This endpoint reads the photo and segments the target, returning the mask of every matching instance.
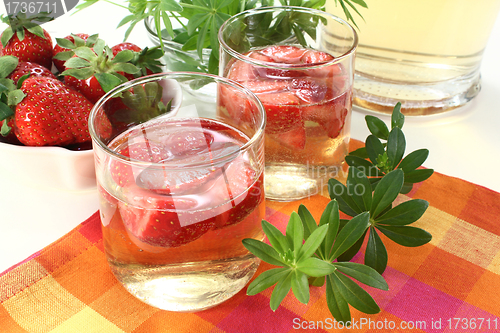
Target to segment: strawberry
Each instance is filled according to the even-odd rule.
[[[271,138],[279,143],[284,147],[295,150],[302,150],[305,148],[306,140],[306,134],[304,125],[303,123],[285,132],[279,132],[267,135]]]
[[[48,77],[56,79],[55,75],[49,70],[43,66],[35,63],[27,62],[19,62],[19,63],[13,72],[8,77],[13,80],[15,84],[18,84],[19,79],[24,76],[27,75],[31,77]]]
[[[152,193],[137,187],[132,187],[122,191],[128,203],[119,202],[118,208],[124,224],[128,231],[140,241],[154,246],[169,247],[178,247],[193,241],[199,238],[214,227],[214,218],[210,212],[204,211],[196,211],[186,212],[198,205],[195,200],[187,198],[179,198]]]
[[[0,136],[0,142],[4,142],[17,145],[22,145],[22,144],[17,138],[12,130],[14,126],[14,119],[12,116],[10,119],[6,120],[1,120],[0,123],[1,132],[2,136]]]
[[[300,62],[304,64],[317,64],[326,62],[330,61],[334,59],[334,57],[327,53],[315,50],[306,50],[302,55],[300,59]]]
[[[351,99],[350,94],[345,93],[325,103],[318,105],[309,106],[302,108],[302,116],[305,121],[312,121],[317,123],[325,130],[328,137],[335,138],[339,135],[344,127],[348,111],[350,108]]]
[[[223,212],[216,216],[215,229],[218,229],[233,225],[243,220],[264,200],[263,181],[263,174],[257,179],[256,171],[247,162],[240,158],[231,163],[223,170],[224,174],[217,179],[213,187],[216,192],[213,196],[216,201],[227,202],[218,208]]]
[[[27,18],[25,13],[19,12],[15,17],[11,15],[7,17],[2,17],[3,22],[9,24],[9,27],[2,32],[0,39],[0,55],[11,55],[17,57],[20,61],[37,63],[49,69],[52,67],[52,43],[51,36],[43,29],[32,21],[46,22],[53,19],[45,13],[41,13]]]
[[[73,50],[75,55],[66,61],[64,65],[67,69],[61,73],[65,78],[64,80],[67,85],[83,94],[90,102],[95,103],[107,92],[120,84],[128,81],[128,79],[119,73],[123,72],[131,75],[141,70],[130,61],[134,58],[134,52],[129,50],[125,50],[114,56],[111,50],[102,39],[97,39],[92,48],[85,46],[80,46]]]
[[[65,76],[64,82],[66,85],[79,92],[87,98],[91,103],[95,104],[101,97],[105,95],[105,92],[98,80],[94,75],[86,79],[78,79],[72,76]]]
[[[114,56],[115,56],[120,52],[124,50],[130,50],[136,52],[140,52],[142,49],[138,46],[132,43],[127,42],[123,42],[116,45],[111,48],[113,55]]]
[[[103,106],[104,111],[112,124],[114,131],[118,134],[133,126],[171,111],[171,101],[163,102],[163,86],[157,82],[149,82],[142,85],[136,85],[131,89],[122,93],[120,97],[110,98]]]
[[[248,56],[253,59],[276,66],[284,68],[272,68],[260,66],[255,66],[254,68],[255,74],[257,78],[269,80],[270,79],[284,79],[297,77],[304,76],[304,72],[300,70],[286,69],[290,64],[295,64],[294,58],[290,59],[279,57],[273,57],[272,54],[273,50],[279,47],[270,47],[263,50],[249,53]]]
[[[284,45],[274,45],[276,46],[271,46],[264,49],[259,52],[273,59],[274,61],[282,63],[294,64],[303,63],[302,58],[308,50],[294,46]]]
[[[78,47],[83,46],[92,47],[94,44],[98,36],[97,34],[90,36],[84,33],[79,33],[75,34],[71,34],[61,39],[60,38],[56,38],[57,43],[54,47],[53,52],[53,62],[55,66],[60,73],[67,69],[64,65],[65,61],[69,59],[74,56],[74,50]]]
[[[326,84],[324,80],[320,80],[312,78],[297,78],[290,81],[290,85],[289,87],[297,97],[301,99],[303,104],[309,105],[310,104],[317,104],[328,100],[333,98],[333,93],[331,89]]]
[[[140,71],[132,74],[120,73],[126,77],[130,80],[143,76],[148,75],[155,73],[159,73],[163,71],[162,66],[164,65],[157,59],[162,58],[164,54],[160,47],[146,48],[142,49],[136,45],[132,43],[121,43],[112,47],[113,56],[117,56],[120,52],[128,50],[134,52],[134,57],[129,62],[138,67]]]
[[[121,155],[125,156],[137,161],[141,161],[157,163],[166,158],[168,158],[168,152],[157,143],[150,141],[148,142],[138,142],[127,146],[117,151]],[[134,171],[131,165],[116,160],[112,160],[110,169],[111,171],[111,176],[115,183],[122,187],[126,187],[135,184],[135,178]]]
[[[66,86],[59,80],[47,77],[29,77],[22,83],[21,90],[26,96],[18,103],[15,109],[15,133],[17,137],[23,144],[33,146],[45,146],[52,145],[62,146],[90,141],[87,123],[88,117],[93,106],[84,96]]]
[[[281,133],[286,132],[298,125],[302,124],[301,112],[299,107],[300,101],[298,97],[291,92],[281,92],[277,93],[273,93],[259,94],[258,96],[266,111],[267,121],[266,133]]]

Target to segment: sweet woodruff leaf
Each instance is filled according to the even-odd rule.
[[[383,176],[373,191],[367,176],[360,169],[350,166],[345,186],[336,180],[330,179],[330,199],[339,201],[339,207],[342,212],[353,217],[350,221],[344,224],[339,233],[339,237],[345,229],[355,221],[360,225],[358,241],[351,244],[349,249],[342,249],[341,253],[337,255],[339,261],[349,261],[359,250],[363,240],[368,233],[368,242],[365,252],[365,264],[375,269],[380,273],[384,272],[387,265],[387,252],[384,245],[377,232],[381,232],[391,240],[403,246],[419,246],[431,241],[431,235],[423,229],[406,226],[417,221],[426,211],[429,203],[424,200],[416,199],[404,202],[397,206],[393,207],[393,203],[398,196],[404,184],[404,172],[400,169],[396,169]],[[368,220],[366,224],[361,218]]]
[[[309,286],[320,286],[326,283],[326,299],[329,310],[337,321],[347,323],[351,321],[350,306],[367,314],[377,313],[381,310],[373,299],[355,280],[366,285],[383,290],[388,290],[388,286],[382,275],[387,266],[388,254],[379,232],[389,239],[403,246],[414,247],[428,243],[432,237],[427,231],[409,225],[419,220],[428,208],[428,202],[420,199],[411,199],[394,206],[394,200],[413,182],[425,180],[432,175],[432,170],[418,169],[428,156],[428,149],[418,150],[403,158],[406,144],[402,129],[404,120],[399,104],[395,107],[391,120],[391,130],[378,118],[367,116],[367,124],[372,134],[366,140],[365,149],[359,149],[345,158],[350,166],[345,184],[331,178],[328,183],[331,201],[327,204],[318,223],[304,205],[299,206],[298,213],[292,213],[284,235],[267,221],[262,221],[262,226],[270,245],[253,239],[246,239],[242,242],[248,250],[267,263],[280,267],[263,272],[248,286],[247,295],[254,295],[275,285],[270,302],[271,309],[276,310],[290,290],[301,303],[309,302]],[[368,234],[368,239],[365,251],[364,264],[349,262],[360,250]],[[352,218],[340,219],[340,211]]]
[[[365,254],[364,263],[368,266],[373,268],[378,272],[384,272],[386,268],[388,260],[388,256],[387,251],[380,237],[377,233],[375,227],[370,227],[368,235],[369,235],[366,249]],[[359,247],[357,250],[359,251]]]
[[[246,239],[242,242],[246,248],[255,255],[268,263],[282,267],[269,270],[258,276],[249,286],[247,290],[247,295],[254,295],[270,287],[275,285],[271,297],[270,306],[273,311],[277,309],[284,298],[290,290],[300,302],[305,303],[309,302],[309,285],[322,285],[327,277],[327,302],[333,316],[339,321],[350,318],[349,304],[359,310],[368,313],[378,312],[379,308],[369,294],[354,282],[351,278],[372,287],[387,290],[387,284],[381,275],[375,270],[370,267],[356,263],[336,262],[337,257],[356,243],[364,234],[369,225],[369,212],[362,213],[345,223],[340,231],[340,215],[337,200],[332,200],[325,209],[318,224],[304,205],[300,205],[297,213],[292,213],[284,235],[275,227],[266,221],[262,222],[263,229],[271,245],[252,239]]]
[[[405,118],[401,111],[401,105],[399,102],[394,108],[391,117],[391,131],[382,120],[373,116],[367,115],[365,119],[367,126],[371,133],[365,141],[365,147],[355,150],[348,155],[345,160],[348,165],[356,167],[361,170],[369,177],[372,185],[372,190],[376,187],[381,178],[392,170],[399,169],[403,170],[405,175],[404,184],[399,192],[404,193],[408,193],[413,188],[413,184],[426,180],[432,175],[433,169],[419,169],[428,157],[428,149],[423,149],[417,150],[404,157],[406,146],[406,142],[404,134],[402,130]]]

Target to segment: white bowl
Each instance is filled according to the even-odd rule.
[[[80,190],[88,190],[96,187],[96,183],[94,163],[93,150],[89,150],[75,151],[60,147],[37,147],[19,146],[0,142],[0,154],[2,162],[0,166],[8,172],[9,178],[24,184],[71,191]]]
[[[96,189],[96,181],[93,149],[76,151],[67,149],[62,147],[39,147],[21,146],[0,142],[0,170],[4,169],[9,178],[21,183],[28,185],[46,188],[70,191],[78,191]],[[164,89],[163,96],[163,100],[168,100],[172,99],[172,108],[168,116],[176,114],[180,106],[182,99],[182,91],[178,83],[173,80],[160,81]],[[131,83],[126,83],[125,87]]]

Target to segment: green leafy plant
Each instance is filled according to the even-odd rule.
[[[391,118],[391,128],[390,132],[385,122],[375,116],[367,115],[365,119],[367,126],[371,133],[367,138],[365,142],[365,146],[350,153],[345,159],[347,164],[362,170],[369,178],[371,183],[374,188],[384,175],[393,170],[398,169],[403,171],[404,175],[404,183],[401,189],[401,193],[409,193],[413,187],[413,184],[421,182],[429,178],[433,174],[433,169],[419,169],[428,157],[429,153],[429,149],[419,149],[409,154],[403,158],[406,147],[406,140],[402,130],[405,120],[404,116],[401,112],[401,104],[397,103],[393,111]]]
[[[402,130],[404,123],[404,115],[400,112],[402,104],[398,103],[394,108],[391,118],[391,132],[383,121],[376,117],[368,115],[364,118],[371,133],[367,138],[364,147],[353,152],[346,157],[346,162],[350,167],[345,185],[335,179],[329,179],[329,192],[330,198],[338,200],[340,210],[351,217],[366,212],[370,213],[370,225],[363,236],[348,250],[338,259],[342,261],[348,261],[359,251],[366,235],[368,235],[368,240],[365,252],[365,264],[375,269],[382,274],[386,268],[388,259],[386,248],[377,232],[380,232],[393,241],[403,246],[412,247],[423,245],[431,240],[431,235],[423,229],[409,226],[423,215],[429,205],[426,200],[414,199],[404,202],[393,208],[393,201],[397,198],[399,193],[408,193],[412,188],[414,183],[424,181],[432,175],[433,169],[418,169],[425,161],[429,153],[427,149],[416,150],[403,158],[406,146],[405,136]],[[387,141],[382,144],[381,139]]]
[[[85,0],[76,7],[78,12],[100,1],[105,1],[127,9],[130,14],[124,17],[117,27],[128,25],[124,39],[126,40],[136,25],[146,19],[152,18],[153,26],[157,36],[162,36],[170,39],[175,42],[182,44],[182,51],[196,51],[202,63],[185,58],[185,68],[176,68],[176,70],[194,70],[218,74],[219,45],[217,35],[222,24],[232,16],[249,9],[273,5],[306,7],[323,10],[326,0],[222,0],[128,0],[128,7],[106,0]],[[355,23],[349,9],[353,9],[360,16],[356,6],[367,7],[363,0],[335,0],[342,8],[348,20]],[[203,49],[211,49],[208,64],[203,63]],[[307,28],[302,25],[293,25],[289,25],[292,29]],[[164,47],[163,39],[159,38],[160,46]],[[285,26],[288,20],[284,20],[281,27]]]
[[[248,287],[247,294],[254,295],[276,284],[272,293],[270,303],[271,309],[276,310],[281,302],[290,290],[300,302],[307,303],[309,299],[309,285],[320,286],[326,283],[326,297],[328,308],[335,319],[340,322],[348,323],[351,318],[349,305],[364,313],[371,314],[377,313],[381,310],[371,296],[360,286],[354,280],[375,288],[387,290],[388,286],[381,274],[386,270],[388,258],[387,252],[378,231],[400,245],[414,247],[428,243],[432,237],[427,231],[408,225],[419,220],[429,206],[428,202],[420,199],[413,199],[394,205],[405,183],[405,170],[399,167],[403,162],[404,149],[401,149],[403,135],[401,129],[405,119],[400,112],[400,104],[393,109],[392,120],[393,125],[390,133],[381,120],[372,116],[366,116],[371,132],[376,132],[374,125],[381,131],[388,142],[383,149],[378,151],[375,160],[383,161],[386,168],[380,171],[381,165],[370,164],[381,172],[375,176],[377,182],[372,181],[362,169],[350,165],[345,185],[336,179],[329,179],[329,193],[331,200],[327,205],[318,224],[304,205],[300,205],[297,213],[292,213],[284,235],[276,228],[266,221],[261,222],[270,245],[253,239],[246,239],[242,242],[248,250],[265,262],[280,267],[266,271],[257,277]],[[367,235],[368,239],[365,252],[364,264],[349,262],[359,251]],[[391,141],[391,133],[398,138],[399,146]],[[340,219],[340,211],[351,217],[351,219]],[[359,157],[364,150],[359,150],[354,156]],[[372,154],[369,145],[365,150]],[[395,156],[393,149],[399,152]]]

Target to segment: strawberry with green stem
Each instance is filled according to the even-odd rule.
[[[53,19],[46,13],[41,13],[28,18],[25,13],[19,12],[16,16],[10,15],[6,17],[1,17],[2,22],[9,24],[9,27],[4,30],[0,38],[0,55],[11,55],[16,57],[21,61],[33,62],[41,65],[49,69],[52,67],[52,41],[49,33],[34,22],[47,22]]]
[[[171,100],[165,104],[162,100],[163,96],[163,87],[157,82],[148,82],[142,85],[135,85],[132,89],[122,92],[120,96],[109,99],[103,106],[106,114],[112,123],[113,128],[117,133],[121,133],[126,129],[132,126],[161,115],[170,112],[171,108]]]
[[[93,106],[84,96],[66,86],[57,79],[45,77],[30,77],[23,82],[20,90],[26,95],[16,106],[15,113],[15,125],[14,129],[16,136],[24,145],[35,146],[65,146],[71,144],[89,142],[90,138],[87,125],[88,117]]]
[[[90,48],[94,45],[98,37],[97,33],[91,36],[84,33],[79,33],[75,34],[71,34],[63,38],[56,38],[56,44],[53,50],[53,61],[54,65],[60,73],[66,70],[64,63],[72,57],[74,56],[74,49],[82,46],[86,46]]]
[[[16,86],[21,79],[21,84],[24,76],[24,79],[28,77],[50,77],[56,80],[56,76],[48,69],[38,64],[29,62],[19,62],[17,66],[14,70],[8,77],[13,80]]]
[[[102,39],[97,39],[93,47],[81,46],[73,50],[75,55],[65,62],[66,70],[61,75],[66,76],[64,80],[67,85],[80,92],[92,103],[96,103],[104,94],[120,84],[129,81],[126,77],[119,73],[134,74],[141,70],[130,61],[134,58],[134,52],[129,50],[125,50],[114,56],[112,50],[105,43]]]
[[[49,77],[55,80],[57,78],[47,68],[35,63],[19,61],[15,56],[4,56],[0,58],[1,77],[0,84],[2,87],[0,94],[0,123],[1,127],[0,134],[4,137],[6,142],[20,145],[21,143],[17,138],[13,130],[15,125],[14,118],[14,113],[16,106],[25,96],[24,92],[20,89],[24,81],[29,77]]]
[[[162,68],[163,64],[159,60],[164,54],[159,47],[147,48],[142,49],[138,46],[132,43],[128,42],[124,42],[116,45],[111,48],[114,57],[115,56],[122,51],[129,50],[134,52],[134,57],[130,62],[138,67],[140,71],[133,74],[120,73],[130,80],[143,76],[149,75],[154,73],[158,73],[162,72]]]

